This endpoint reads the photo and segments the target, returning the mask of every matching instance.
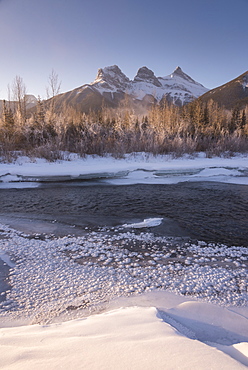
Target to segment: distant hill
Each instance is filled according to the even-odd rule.
[[[195,81],[178,67],[170,75],[163,77],[156,77],[153,71],[145,67],[140,68],[132,81],[122,72],[118,66],[115,65],[99,69],[95,81],[89,84],[86,84],[71,91],[60,94],[53,98],[55,102],[55,107],[58,109],[65,105],[72,106],[80,111],[85,112],[100,110],[103,106],[111,108],[116,108],[121,104],[127,103],[128,106],[134,108],[136,112],[142,111],[151,105],[155,101],[159,102],[164,99],[177,105],[181,106],[195,99],[209,90],[199,83]]]
[[[245,73],[225,84],[209,91],[202,95],[200,98],[203,102],[212,99],[216,102],[221,106],[225,107],[227,109],[231,109],[235,107],[244,108],[248,103],[248,70]]]
[[[34,108],[37,104],[37,99],[34,95],[28,94],[29,95],[25,95],[26,103],[26,109],[29,109],[27,110]],[[7,108],[8,107],[10,107],[13,111],[17,105],[17,102],[15,101],[6,101]],[[0,112],[2,111],[3,105],[3,100],[0,100]]]

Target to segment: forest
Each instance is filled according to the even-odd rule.
[[[133,109],[123,105],[114,110],[102,107],[101,111],[86,114],[76,111],[73,107],[65,106],[57,110],[54,98],[58,88],[57,81],[52,87],[51,99],[45,100],[38,99],[36,107],[31,109],[27,109],[26,95],[22,88],[22,80],[16,80],[15,90],[16,94],[14,102],[3,101],[0,119],[0,155],[2,160],[10,161],[19,155],[26,155],[32,157],[43,157],[50,161],[64,158],[66,152],[75,152],[82,156],[89,154],[103,155],[111,154],[118,158],[129,152],[146,152],[154,154],[171,154],[178,157],[186,153],[205,152],[207,156],[218,155],[231,155],[236,152],[248,152],[248,106],[243,109],[235,108],[231,111],[225,109],[213,101],[202,102],[200,98],[182,107],[170,104],[164,100],[151,106],[145,115],[137,115]]]

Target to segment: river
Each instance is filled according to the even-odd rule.
[[[182,183],[170,185],[125,185],[121,186],[105,185],[97,182],[86,182],[42,184],[39,188],[19,189],[0,189],[1,204],[0,211],[0,220],[5,221],[9,224],[27,232],[46,233],[52,232],[58,235],[72,233],[79,235],[86,226],[93,229],[99,226],[117,226],[127,223],[140,222],[145,218],[160,217],[164,220],[160,226],[154,228],[154,232],[164,235],[175,236],[188,236],[199,240],[219,242],[231,245],[239,245],[248,246],[248,187],[244,185],[237,185],[212,182]]]

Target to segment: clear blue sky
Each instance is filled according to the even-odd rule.
[[[138,69],[144,65],[153,70],[156,76],[164,76],[170,74],[178,65],[195,80],[210,88],[223,84],[248,70],[248,0],[105,0],[0,0],[0,48],[1,52],[0,73],[0,98],[7,98],[7,87],[17,75],[22,77],[29,93],[45,98],[49,75],[54,68],[62,82],[61,92],[68,91],[94,80],[98,68],[116,64],[132,80]]]

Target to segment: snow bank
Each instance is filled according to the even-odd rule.
[[[0,163],[0,187],[25,187],[38,185],[37,182],[46,181],[52,181],[99,180],[116,185],[142,183],[155,184],[167,184],[176,183],[184,181],[217,181],[241,184],[248,184],[248,156],[237,155],[236,157],[228,158],[219,158],[221,157],[207,158],[203,153],[193,158],[187,155],[182,158],[174,159],[170,156],[154,156],[143,153],[127,154],[123,159],[115,159],[110,156],[103,157],[93,156],[88,156],[84,159],[80,158],[76,155],[69,155],[67,161],[60,161],[49,163],[42,159],[31,160],[24,157],[18,158],[15,163],[10,164]]]
[[[128,306],[128,299],[125,303],[127,306],[85,318],[59,324],[25,326],[0,329],[1,361],[1,369],[12,370],[43,369],[47,367],[51,369],[106,369],[110,370],[123,369],[198,369],[244,369],[248,365],[247,350],[248,328],[247,320],[248,316],[247,310],[234,312],[230,309],[192,301],[184,302],[181,297],[174,296],[167,293],[163,293],[159,295],[146,295],[135,300],[140,306]],[[163,309],[145,305],[163,303]],[[219,344],[225,337],[227,344]]]

